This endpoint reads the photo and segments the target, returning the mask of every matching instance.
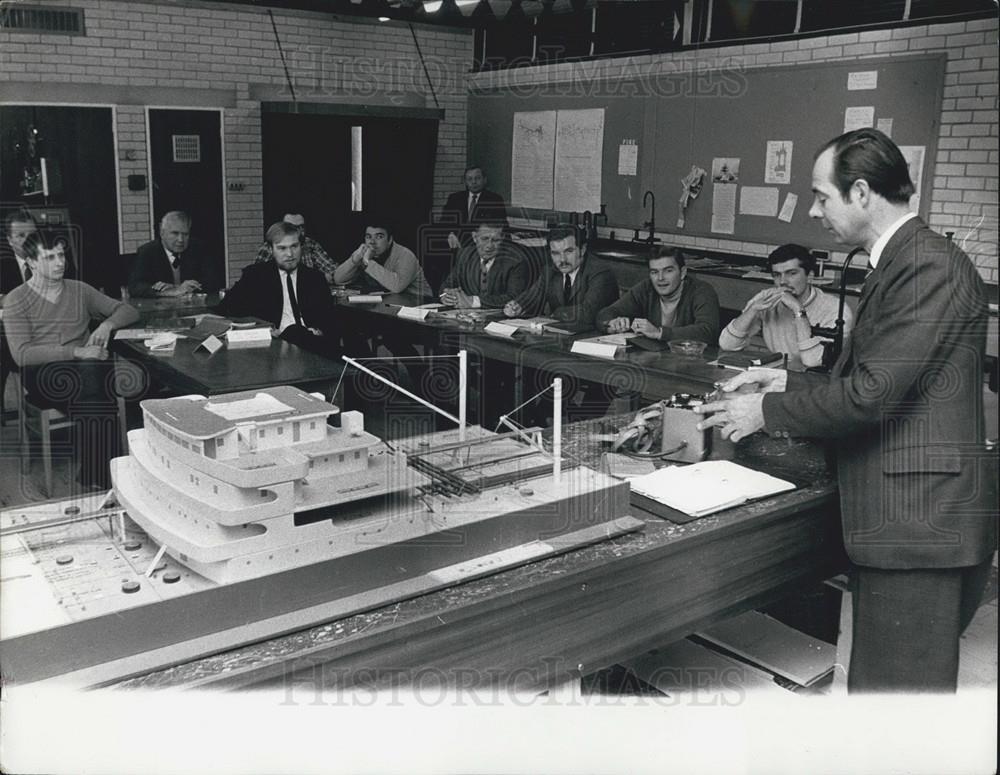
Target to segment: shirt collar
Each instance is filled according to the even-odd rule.
[[[893,235],[908,221],[913,218],[917,217],[917,213],[909,212],[890,225],[888,229],[882,233],[873,245],[869,255],[869,264],[873,268],[877,267],[878,262],[885,247]]]

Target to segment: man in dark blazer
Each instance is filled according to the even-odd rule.
[[[281,338],[315,352],[339,358],[335,337],[327,335],[332,333],[332,301],[324,275],[319,271],[301,263],[301,241],[298,226],[282,221],[274,224],[267,230],[266,238],[272,249],[274,260],[250,264],[244,269],[240,279],[226,295],[216,309],[221,314],[229,316],[252,316],[268,321],[278,331]]]
[[[630,330],[650,339],[665,341],[676,339],[691,339],[714,345],[719,333],[719,301],[715,290],[710,284],[688,275],[683,253],[677,249],[663,247],[648,256],[649,277],[632,287],[622,298],[599,312],[596,320],[597,326],[611,333],[623,333]]]
[[[465,190],[453,193],[448,198],[442,210],[442,223],[454,227],[448,236],[449,245],[453,250],[470,243],[472,235],[478,225],[484,222],[503,222],[506,226],[506,205],[501,195],[486,189],[487,178],[481,167],[475,165],[467,168],[464,174]]]
[[[527,286],[527,266],[504,240],[504,224],[500,222],[481,223],[473,235],[473,243],[461,249],[449,275],[444,281],[441,298],[445,304],[460,308],[500,308],[523,292]]]
[[[182,296],[197,292],[208,292],[217,290],[221,285],[214,270],[212,258],[204,254],[196,242],[191,239],[192,220],[188,214],[180,211],[172,211],[164,214],[159,226],[159,239],[148,242],[139,247],[128,280],[128,292],[133,297],[171,297]]]
[[[933,232],[908,207],[914,190],[904,158],[891,139],[874,129],[860,129],[838,136],[819,151],[813,169],[814,202],[809,212],[843,244],[864,247],[874,268],[865,282],[851,336],[828,378],[766,369],[749,371],[726,384],[727,391],[749,383],[764,391],[704,405],[705,426],[717,426],[734,441],[762,428],[777,436],[811,436],[836,440],[844,543],[853,565],[853,639],[847,689],[852,692],[955,692],[960,634],[976,611],[996,546],[995,457],[985,452],[982,401],[987,309],[984,285],[973,263],[954,243]]]
[[[548,232],[547,239],[551,262],[540,281],[533,284],[515,299],[505,305],[504,312],[507,317],[528,317],[545,316],[554,318],[577,330],[588,330],[594,326],[597,313],[617,300],[619,293],[614,273],[608,268],[599,266],[587,258],[587,246],[582,237],[582,231],[574,227],[555,227]]]

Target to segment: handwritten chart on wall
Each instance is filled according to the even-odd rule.
[[[518,112],[514,114],[511,162],[511,200],[521,206],[549,210],[571,211],[598,210],[601,200],[602,166],[604,130],[604,109],[591,109]]]

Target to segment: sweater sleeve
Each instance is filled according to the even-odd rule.
[[[637,285],[633,286],[626,294],[616,301],[598,312],[596,319],[596,328],[603,330],[611,320],[621,317],[632,319],[645,316],[644,306],[640,300],[641,289],[646,281],[642,281]]]
[[[112,330],[116,330],[124,326],[129,325],[139,320],[139,312],[129,304],[113,299],[98,291],[89,285],[81,284],[87,310],[91,317],[103,320],[111,324]]]
[[[346,284],[355,279],[362,270],[362,264],[355,262],[364,249],[363,245],[354,251],[348,259],[340,263],[333,272],[333,279],[336,284]]]
[[[704,342],[710,345],[714,344],[717,340],[719,328],[719,306],[718,297],[713,287],[707,283],[699,282],[692,287],[691,314],[690,322],[662,328],[660,340],[683,339],[690,339]]]
[[[365,272],[391,293],[401,293],[409,287],[419,270],[419,265],[414,254],[408,250],[396,250],[396,245],[385,266],[381,265],[374,261],[370,261]]]

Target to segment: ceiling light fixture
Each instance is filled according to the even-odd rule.
[[[443,0],[428,0],[423,3],[423,11],[429,14],[435,13],[440,10],[443,4]]]

